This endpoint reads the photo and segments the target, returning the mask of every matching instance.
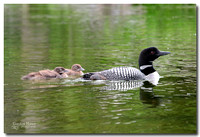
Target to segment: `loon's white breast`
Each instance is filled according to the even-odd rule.
[[[145,75],[145,80],[146,80],[155,85],[157,85],[160,78],[160,76],[156,70],[155,72],[151,73],[146,76]]]

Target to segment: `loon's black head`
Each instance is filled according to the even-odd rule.
[[[153,67],[153,66],[152,62],[159,57],[165,55],[169,54],[171,52],[160,51],[155,47],[151,47],[147,48],[141,51],[139,59],[139,63],[140,69],[144,74],[149,74],[155,71]]]
[[[139,59],[139,64],[140,66],[145,65],[150,65],[148,64],[154,61],[154,60],[161,56],[169,54],[171,52],[160,51],[155,47],[149,47],[151,48],[147,48],[141,51]]]

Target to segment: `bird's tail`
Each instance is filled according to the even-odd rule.
[[[83,75],[83,79],[88,80],[90,80],[90,77],[96,73],[86,73]]]

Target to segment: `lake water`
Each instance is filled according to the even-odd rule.
[[[197,109],[196,66],[196,5],[40,5],[10,5],[6,4],[4,8],[4,102],[4,132],[7,133],[160,133],[190,133],[195,134],[197,131]],[[138,59],[141,49],[154,46],[163,51],[169,51],[171,54],[161,57],[154,62],[154,67],[162,77],[157,86],[152,86],[147,83],[139,81],[85,81],[78,79],[73,80],[67,79],[62,79],[38,81],[24,81],[20,79],[22,76],[35,71],[46,69],[53,69],[58,66],[62,66],[68,68],[77,63],[82,65],[86,72],[100,71],[106,69],[119,66],[130,66],[138,68]]]

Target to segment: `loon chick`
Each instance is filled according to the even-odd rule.
[[[85,70],[81,67],[81,65],[80,64],[75,64],[70,68],[72,69],[66,69],[66,74],[69,76],[81,76],[85,73],[81,72]]]
[[[169,54],[171,52],[160,51],[155,47],[149,47],[151,48],[147,48],[141,51],[139,58],[139,69],[131,67],[117,67],[102,71],[98,72],[87,73],[83,75],[83,79],[88,80],[147,80],[151,82],[151,83],[155,85],[158,83],[159,77],[159,75],[153,67],[153,61],[159,57],[165,55]],[[155,82],[156,80],[157,82]]]
[[[66,73],[66,69],[63,67],[57,67],[53,70],[48,70],[50,69],[45,70],[41,70],[38,72],[32,72],[27,75],[22,77],[21,79],[24,80],[30,80],[43,79],[58,78],[67,78],[68,76]]]

